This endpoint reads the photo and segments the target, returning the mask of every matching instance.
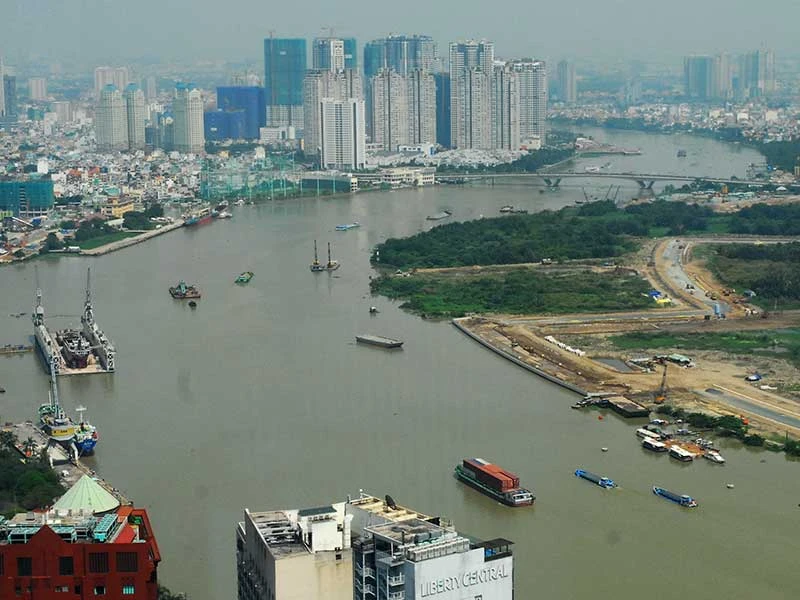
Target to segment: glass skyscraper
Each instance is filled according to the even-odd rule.
[[[222,111],[229,112],[240,110],[244,111],[244,128],[242,138],[249,139],[258,139],[260,135],[259,128],[266,126],[266,98],[264,88],[252,86],[228,86],[217,88],[217,108]]]
[[[364,71],[367,78],[371,77],[383,68],[392,69],[400,75],[407,75],[417,70],[428,72],[434,72],[437,58],[436,45],[432,37],[421,35],[408,36],[398,35],[371,41],[364,46]]]
[[[265,38],[264,43],[264,62],[265,68],[264,91],[267,108],[267,121],[269,125],[280,126],[302,126],[303,81],[307,67],[307,59],[306,40],[302,38]]]

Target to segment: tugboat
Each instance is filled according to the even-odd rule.
[[[659,487],[653,486],[653,493],[687,508],[693,508],[698,506],[698,503],[691,497],[687,495],[679,495]]]
[[[188,285],[181,279],[176,286],[168,288],[170,295],[175,299],[198,299],[202,296],[200,292],[194,285]]]
[[[236,278],[235,283],[240,284],[246,284],[251,280],[254,275],[254,273],[250,271],[245,271]]]
[[[314,259],[310,266],[310,270],[313,272],[321,272],[326,270],[325,266],[320,263],[318,259],[317,244],[316,239],[314,242]]]
[[[331,259],[331,254],[330,243],[328,243],[328,260],[325,266],[326,270],[331,271],[338,269],[340,266],[339,262]]]
[[[461,464],[456,465],[454,472],[456,478],[480,492],[508,506],[515,507],[532,505],[536,498],[530,490],[519,487],[519,477],[515,474],[505,470],[500,467],[480,458],[464,459]]]
[[[677,156],[678,158],[682,158],[687,156],[687,154],[686,150],[682,149],[679,149],[677,152]]]
[[[588,471],[581,469],[577,469],[575,472],[575,476],[585,479],[597,485],[606,489],[610,489],[617,487],[615,482],[609,478],[597,475]]]
[[[86,454],[92,453],[98,441],[97,429],[82,417],[87,408],[80,406],[76,409],[81,416],[80,421],[77,425],[65,413],[59,402],[55,371],[51,369],[51,390],[49,396],[49,402],[40,406],[38,412],[42,431],[47,435],[50,440],[64,446],[76,458]]]

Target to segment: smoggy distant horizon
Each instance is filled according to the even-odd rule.
[[[567,3],[535,4],[528,0],[507,0],[500,4],[471,0],[455,2],[342,0],[332,4],[305,0],[277,3],[260,0],[231,0],[221,3],[208,0],[70,0],[5,0],[12,5],[0,11],[0,54],[8,64],[31,59],[104,64],[114,60],[148,57],[163,60],[260,60],[265,36],[311,38],[330,34],[358,39],[359,54],[365,42],[391,33],[432,35],[438,43],[440,56],[447,57],[447,43],[461,39],[484,38],[494,41],[497,57],[527,56],[557,60],[564,58],[612,62],[638,60],[669,63],[689,54],[738,53],[765,47],[774,50],[777,57],[798,54],[794,29],[800,20],[800,3],[795,0],[729,0],[724,4],[694,0],[572,0]]]

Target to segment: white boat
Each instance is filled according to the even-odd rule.
[[[725,460],[718,451],[709,449],[704,452],[703,457],[717,464],[723,464],[726,462]]]
[[[585,172],[588,173],[599,173],[601,168],[602,167],[596,166],[589,166],[585,167]]]
[[[218,219],[228,219],[232,217],[232,213],[225,211],[221,211],[217,216]]]
[[[690,462],[694,460],[695,454],[677,445],[672,445],[669,450],[670,457],[674,458],[682,462]]]
[[[642,440],[642,447],[648,450],[655,452],[665,452],[669,449],[664,443],[655,439],[647,438],[647,437]]]

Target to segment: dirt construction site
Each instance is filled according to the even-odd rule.
[[[692,249],[700,244],[747,243],[748,238],[654,239],[622,267],[617,265],[602,267],[609,269],[634,269],[667,299],[660,308],[642,311],[545,316],[541,315],[483,315],[457,319],[458,326],[505,356],[591,394],[619,394],[653,410],[659,401],[688,410],[718,415],[733,414],[747,419],[751,428],[764,434],[800,436],[800,370],[779,356],[732,355],[725,352],[645,348],[621,351],[609,339],[616,334],[639,332],[685,333],[758,331],[788,329],[800,326],[800,311],[766,313],[715,280],[702,261],[692,259]],[[765,376],[760,381],[748,381],[755,372]],[[793,241],[788,238],[769,242]]]

